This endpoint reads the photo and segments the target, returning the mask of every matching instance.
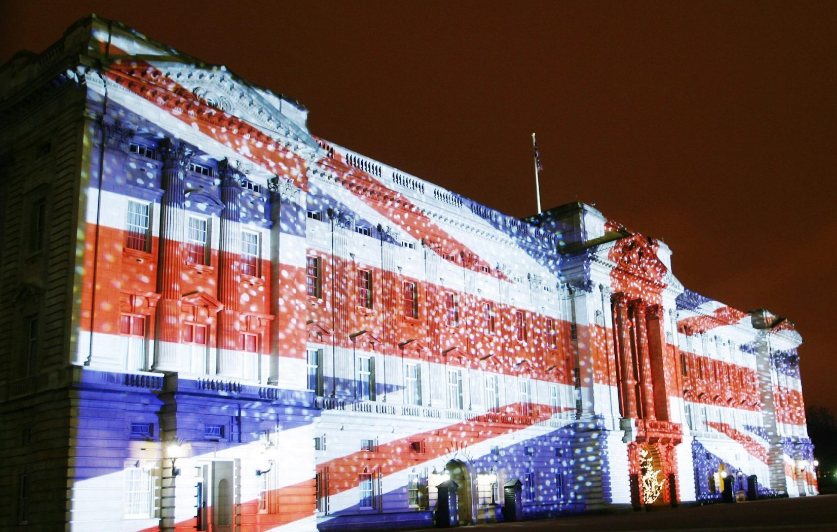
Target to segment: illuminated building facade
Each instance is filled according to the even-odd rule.
[[[720,500],[725,496],[811,495],[817,492],[806,429],[796,350],[802,341],[791,322],[765,311],[741,312],[687,290],[674,278],[667,244],[631,231],[586,204],[569,204],[521,221],[310,134],[303,106],[160,44],[119,24],[93,17],[73,25],[58,43],[41,54],[19,54],[0,70],[0,294],[0,431],[7,454],[0,482],[0,521],[7,530],[68,522],[68,530],[319,530],[430,525],[439,502],[438,484],[454,481],[459,523],[543,517],[610,508]]]

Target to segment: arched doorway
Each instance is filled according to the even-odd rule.
[[[450,474],[450,479],[458,485],[457,493],[458,501],[459,521],[463,524],[470,524],[474,523],[473,510],[473,498],[471,476],[470,470],[466,464],[458,460],[452,460],[446,464],[445,468]]]
[[[643,505],[648,506],[655,504],[661,504],[665,502],[664,491],[666,480],[663,471],[662,462],[658,451],[654,445],[643,445],[638,448],[638,454],[640,470],[639,478],[640,482],[642,501]]]

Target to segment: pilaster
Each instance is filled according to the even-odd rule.
[[[162,186],[164,192],[161,202],[161,229],[160,233],[158,279],[158,291],[161,295],[157,315],[157,354],[154,370],[159,371],[175,371],[188,369],[188,360],[184,363],[178,359],[178,350],[180,339],[181,277],[184,261],[185,214],[184,209],[186,172],[192,157],[192,151],[183,143],[177,140],[167,140],[161,144],[160,151],[163,157]]]
[[[241,190],[238,180],[240,176],[227,160],[218,166],[221,174],[221,198],[224,208],[221,214],[220,227],[219,276],[219,300],[225,306],[219,314],[218,337],[218,350],[217,373],[222,376],[237,378],[242,377],[243,362],[241,358],[243,354],[237,348],[240,313],[240,291],[239,287],[240,271],[240,196]]]

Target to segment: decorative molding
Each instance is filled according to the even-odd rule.
[[[127,152],[129,148],[129,142],[137,131],[132,127],[119,121],[115,121],[114,123],[104,123],[105,141],[106,148]]]
[[[164,170],[169,169],[180,169],[187,170],[195,154],[195,153],[186,143],[176,139],[168,138],[159,143],[158,150],[164,163]]]

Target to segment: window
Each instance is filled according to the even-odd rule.
[[[362,439],[360,442],[360,450],[363,452],[377,452],[377,443],[375,439]]]
[[[321,296],[322,275],[321,264],[321,258],[318,257],[308,256],[306,264],[306,281],[307,295],[311,297],[320,298]]]
[[[531,411],[530,380],[521,378],[518,382],[519,397],[519,401],[521,406],[521,415],[530,415]]]
[[[183,339],[184,343],[199,345],[207,345],[208,339],[208,335],[207,326],[188,322],[184,323],[183,332],[184,337]]]
[[[455,369],[449,369],[447,372],[447,388],[448,392],[447,397],[447,407],[450,409],[463,409],[464,405],[463,390],[463,382],[461,370]]]
[[[123,314],[121,316],[120,327],[120,331],[124,338],[126,344],[127,366],[129,370],[139,370],[141,371],[146,369],[146,317],[141,315]]]
[[[242,231],[241,236],[241,273],[253,277],[259,277],[260,273],[261,245],[260,247],[260,234],[248,231]]]
[[[322,362],[322,349],[307,349],[307,384],[308,390],[314,391],[317,396],[322,396],[324,393],[323,373]]]
[[[218,424],[205,424],[204,427],[204,438],[211,440],[221,440],[224,436],[224,425]]]
[[[556,494],[559,501],[563,501],[565,497],[565,479],[563,473],[557,473],[555,482],[556,484]]]
[[[318,221],[322,221],[322,212],[318,210],[308,210],[307,213],[307,218]]]
[[[317,473],[315,479],[317,499],[317,511],[322,514],[329,514],[329,467],[325,467]]]
[[[405,317],[416,319],[418,318],[418,307],[417,286],[415,282],[405,281],[403,284],[402,295],[403,313]]]
[[[206,176],[212,176],[212,168],[208,166],[199,163],[191,162],[189,166],[190,171]]]
[[[40,251],[43,249],[46,226],[46,202],[45,198],[38,198],[30,205],[29,228],[29,247],[30,251]]]
[[[414,470],[409,474],[407,486],[408,492],[408,506],[415,508],[426,508],[426,500],[424,483],[421,475],[420,475]]]
[[[139,438],[144,439],[153,437],[153,429],[154,425],[151,423],[135,422],[130,423],[130,438]]]
[[[527,340],[527,336],[526,319],[524,311],[516,311],[515,316],[515,321],[516,339],[519,341],[524,342]]]
[[[535,477],[535,473],[531,471],[525,474],[525,486],[527,499],[531,501],[535,501],[535,490],[536,486]]]
[[[25,320],[24,328],[25,334],[25,342],[23,346],[22,372],[27,376],[35,375],[38,360],[39,340],[39,334],[40,330],[39,319],[37,316],[31,316]]]
[[[558,385],[554,384],[549,384],[549,395],[550,407],[553,414],[558,414],[560,405],[559,390]]]
[[[494,496],[494,488],[496,481],[496,473],[487,474],[483,474],[477,475],[478,497],[478,504],[482,507],[490,505],[495,501]]]
[[[208,249],[209,236],[208,231],[208,220],[201,218],[189,217],[188,224],[187,253],[187,262],[191,264],[200,265],[210,265]]]
[[[324,434],[323,436],[315,437],[314,440],[315,451],[325,451],[326,449],[326,437]]]
[[[29,475],[24,474],[19,476],[19,489],[18,512],[18,524],[28,524],[30,491],[31,489]]]
[[[484,320],[486,324],[486,332],[489,334],[494,334],[496,331],[496,319],[492,302],[483,304],[483,310]]]
[[[362,235],[367,236],[371,236],[371,229],[369,226],[359,225],[355,227],[355,232]]]
[[[357,381],[357,394],[359,399],[364,400],[369,400],[374,401],[376,397],[375,382],[375,370],[374,357],[363,356],[358,358]]]
[[[150,240],[149,236],[150,222],[150,205],[132,201],[128,201],[127,227],[126,248],[146,252],[150,252]]]
[[[486,385],[486,406],[489,411],[499,411],[500,406],[499,383],[499,379],[497,375],[487,375],[485,379]]]
[[[688,377],[688,368],[687,361],[685,353],[680,352],[680,356],[681,372],[682,376],[687,377]]]
[[[447,293],[445,296],[445,306],[448,326],[453,327],[457,327],[459,324],[459,305],[458,296],[453,293]]]
[[[373,482],[371,474],[361,474],[359,480],[359,508],[364,509],[369,509],[373,508]]]
[[[257,512],[260,514],[267,514],[269,511],[270,479],[271,470],[266,472],[261,472],[258,475],[259,494]]]
[[[546,343],[549,348],[558,348],[558,340],[556,327],[554,319],[548,318],[546,321]]]
[[[124,494],[125,506],[124,508],[125,518],[146,518],[151,517],[152,504],[152,471],[148,469],[133,467],[124,469],[124,477],[125,481]]]
[[[153,148],[136,143],[132,142],[129,145],[129,152],[151,159],[155,159],[155,152]]]
[[[358,306],[368,309],[373,309],[372,275],[372,270],[362,270],[358,270],[357,285]]]
[[[258,353],[258,335],[254,333],[240,333],[239,338],[239,350],[252,353]]]
[[[422,405],[421,382],[421,375],[420,366],[416,363],[409,363],[405,365],[405,403],[411,405]]]

